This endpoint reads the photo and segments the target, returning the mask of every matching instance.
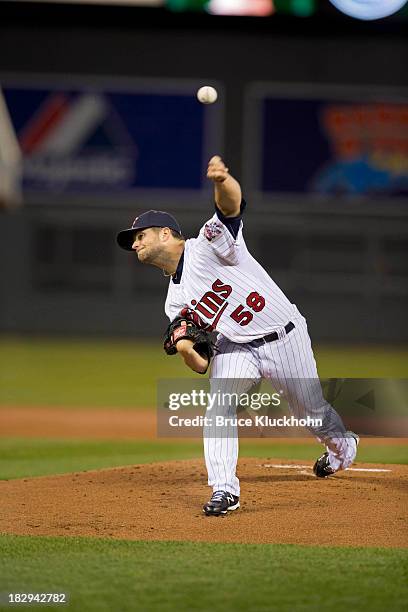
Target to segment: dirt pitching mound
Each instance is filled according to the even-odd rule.
[[[325,480],[316,479],[312,473],[311,464],[257,459],[240,459],[239,474],[241,481],[241,509],[219,518],[203,516],[201,508],[209,495],[203,462],[199,460],[158,463],[63,475],[0,482],[0,532],[9,534],[70,536],[92,536],[142,540],[156,540],[259,543],[290,543],[316,545],[408,546],[407,514],[408,498],[406,483],[408,466],[356,464],[353,468],[378,471],[347,471]]]

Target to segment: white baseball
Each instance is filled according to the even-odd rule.
[[[213,87],[209,86],[203,86],[198,90],[197,95],[198,100],[203,104],[212,104],[217,100],[218,96],[217,90]]]

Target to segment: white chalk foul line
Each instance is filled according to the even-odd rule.
[[[306,465],[296,465],[274,464],[263,464],[259,467],[273,468],[282,469],[300,469],[302,470],[307,469],[311,469],[311,467]],[[388,469],[368,468],[347,468],[345,471],[371,472],[390,472],[393,470]]]
[[[310,466],[304,465],[295,465],[275,464],[263,464],[259,466],[262,467],[270,468],[295,469],[311,469]]]
[[[315,474],[314,476],[313,472],[305,470],[300,470],[299,474],[300,473],[302,475],[307,475],[309,477],[315,478]]]
[[[347,468],[346,471],[350,471],[369,472],[390,472],[393,470],[389,469],[385,469],[369,468]]]

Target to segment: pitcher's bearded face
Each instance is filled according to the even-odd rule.
[[[135,232],[134,243],[133,241],[132,249],[136,252],[139,262],[147,264],[152,263],[159,258],[163,251],[163,245],[160,240],[158,228],[148,228]]]

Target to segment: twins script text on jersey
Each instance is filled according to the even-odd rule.
[[[283,328],[298,311],[262,267],[249,253],[242,234],[242,220],[236,239],[215,214],[201,229],[198,238],[186,240],[183,267],[180,283],[170,281],[165,308],[167,316],[172,320],[186,307],[194,310],[205,323],[233,342],[245,343]]]

